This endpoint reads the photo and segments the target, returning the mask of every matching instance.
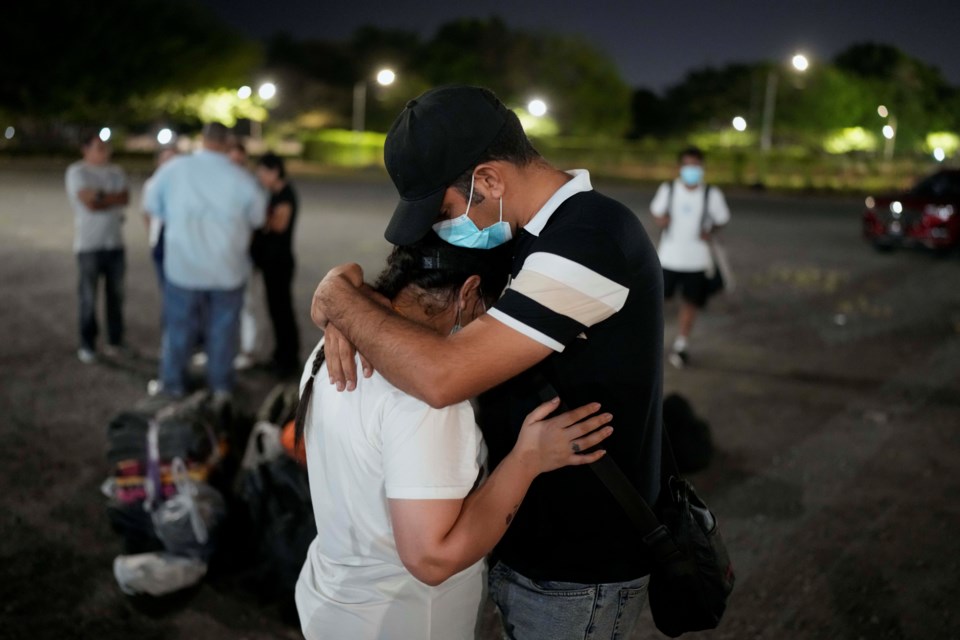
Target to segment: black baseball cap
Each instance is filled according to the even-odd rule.
[[[491,91],[477,87],[456,85],[435,88],[408,102],[389,130],[386,138],[384,152],[385,166],[398,191],[401,198],[385,231],[385,238],[394,245],[409,245],[423,238],[430,230],[440,211],[446,189],[462,174],[474,165],[500,132],[507,121],[508,109]]]

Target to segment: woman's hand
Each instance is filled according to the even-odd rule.
[[[560,406],[558,397],[539,406],[526,417],[516,444],[511,454],[517,456],[534,475],[550,471],[564,466],[588,464],[600,459],[606,452],[602,449],[588,454],[581,453],[600,443],[613,433],[613,427],[608,425],[613,415],[606,413],[595,415],[600,408],[599,403],[592,403],[553,417],[546,418]]]

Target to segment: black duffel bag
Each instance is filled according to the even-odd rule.
[[[714,515],[696,494],[692,486],[679,476],[666,433],[663,432],[662,487],[654,512],[609,455],[605,456],[590,466],[641,532],[641,542],[651,550],[654,565],[648,589],[651,612],[657,629],[669,637],[676,637],[684,633],[712,629],[718,627],[735,580],[733,568]]]
[[[667,636],[676,637],[686,632],[713,629],[717,627],[725,610],[727,599],[733,588],[735,579],[732,565],[715,518],[687,481],[677,477],[670,477],[661,492],[656,511],[662,524],[651,533],[644,537],[644,541],[657,555],[649,586],[650,607],[656,627]]]

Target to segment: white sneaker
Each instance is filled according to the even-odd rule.
[[[253,357],[246,353],[240,353],[234,358],[233,365],[234,369],[240,371],[252,369],[256,363]]]
[[[682,369],[686,367],[689,361],[689,357],[686,350],[672,350],[668,357],[669,363],[678,369]]]
[[[153,397],[159,394],[163,391],[163,385],[161,381],[157,379],[151,379],[147,384],[147,392],[148,396]]]
[[[77,356],[80,362],[84,364],[90,364],[95,363],[97,359],[96,354],[94,351],[84,348],[79,348],[77,354]]]

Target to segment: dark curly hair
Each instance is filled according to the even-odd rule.
[[[488,306],[495,302],[507,284],[512,262],[512,242],[490,250],[467,249],[448,244],[432,232],[416,243],[406,246],[395,246],[387,259],[387,265],[377,279],[373,289],[391,300],[408,286],[414,286],[422,291],[419,302],[429,316],[440,313],[454,303],[460,289],[469,277],[477,274],[480,278],[480,288],[484,301]],[[298,448],[303,437],[306,413],[312,394],[314,379],[326,358],[322,346],[318,351],[311,367],[311,374],[305,385],[297,410],[295,422],[295,441]]]

